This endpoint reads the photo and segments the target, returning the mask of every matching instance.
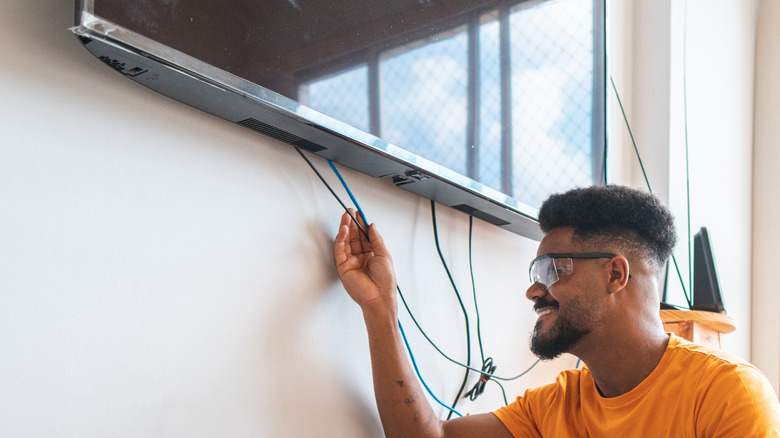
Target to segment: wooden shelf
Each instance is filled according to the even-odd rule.
[[[696,343],[713,347],[720,348],[720,344],[721,334],[733,332],[736,328],[734,318],[721,313],[702,311],[668,310],[664,309],[659,312],[666,331],[673,333],[683,338]]]

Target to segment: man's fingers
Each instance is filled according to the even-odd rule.
[[[363,255],[379,255],[390,258],[390,255],[381,236],[378,232],[374,223],[362,230],[358,227],[357,221],[352,219],[356,213],[355,209],[350,208],[349,213],[345,212],[342,216],[339,230],[334,243],[334,255],[337,265],[346,261],[349,257]],[[364,230],[368,232],[369,238],[365,238]],[[362,222],[362,219],[358,218],[356,220]]]
[[[348,238],[352,254],[362,254],[371,252],[371,246],[365,237],[362,230],[358,226],[357,222],[352,219],[357,212],[351,207],[348,212],[352,214],[352,218],[348,213],[344,213],[345,219],[349,225],[349,236]]]
[[[342,219],[337,235],[335,239],[333,248],[334,260],[337,266],[343,264],[352,254],[351,247],[347,244],[346,240],[349,233],[349,228],[347,224],[346,225]]]
[[[385,257],[391,259],[390,254],[387,248],[384,243],[383,239],[379,233],[376,224],[372,223],[368,229],[368,233],[370,240],[370,245],[371,249],[375,255]]]

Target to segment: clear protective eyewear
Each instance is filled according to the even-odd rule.
[[[562,277],[569,275],[573,272],[573,259],[588,259],[613,258],[617,256],[609,253],[550,253],[539,256],[532,261],[529,268],[529,276],[532,283],[538,283],[545,289],[549,288]]]

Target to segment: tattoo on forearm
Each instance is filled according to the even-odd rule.
[[[425,426],[426,428],[430,427],[434,418],[434,415],[432,411],[429,411],[427,420],[425,422]],[[414,417],[414,421],[415,423],[419,423],[421,422],[423,417],[421,411],[417,410],[419,411],[416,411]]]
[[[413,386],[415,385],[409,386],[406,385],[406,381],[402,380],[395,380],[394,382],[401,388],[407,389],[411,391],[411,393],[406,394],[404,398],[404,404],[411,407],[417,403],[419,395],[419,391]],[[423,413],[421,410],[417,409],[414,414],[414,422],[419,423],[423,422]],[[425,427],[429,427],[432,423],[434,418],[434,414],[432,410],[429,410],[427,420],[425,420]]]

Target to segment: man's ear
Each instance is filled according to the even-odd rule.
[[[618,292],[626,287],[630,278],[631,278],[628,260],[622,256],[617,256],[611,260],[609,266],[610,271],[609,284],[609,293],[614,293]]]

